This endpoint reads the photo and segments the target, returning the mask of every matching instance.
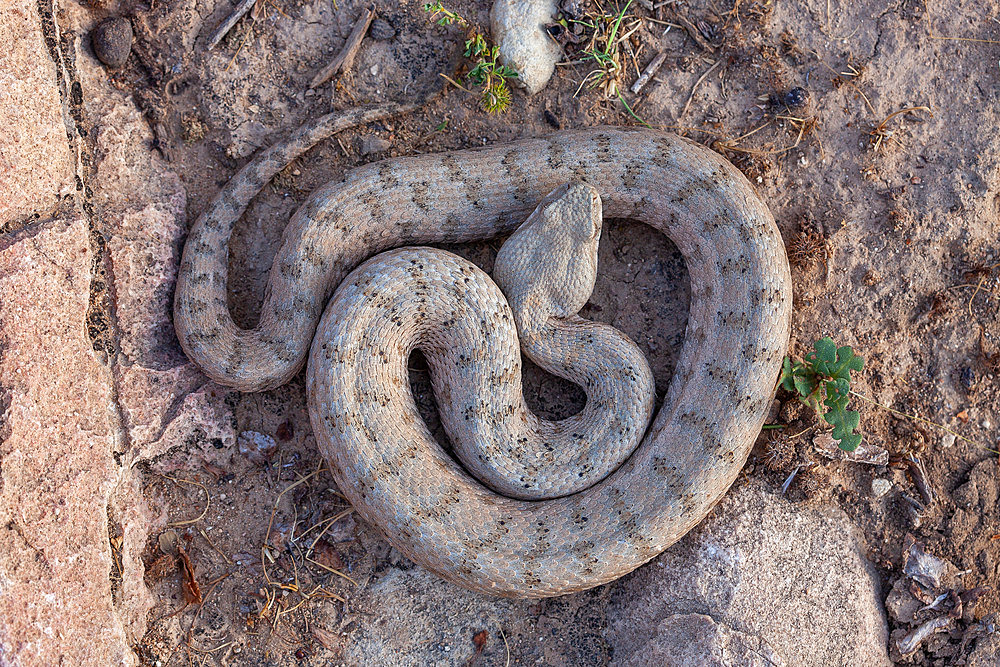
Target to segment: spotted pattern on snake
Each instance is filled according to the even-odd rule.
[[[175,299],[175,327],[186,354],[216,381],[248,392],[285,384],[305,364],[319,321],[328,300],[350,270],[382,251],[407,245],[484,240],[511,233],[549,192],[570,181],[586,182],[600,192],[606,216],[637,219],[668,235],[685,258],[692,288],[687,333],[664,403],[638,447],[617,470],[588,488],[564,497],[531,502],[498,494],[473,480],[430,436],[423,422],[385,412],[372,435],[406,433],[406,438],[385,438],[396,445],[372,452],[334,450],[324,431],[340,420],[371,424],[366,407],[358,414],[326,414],[325,382],[313,382],[310,413],[320,450],[333,463],[336,481],[360,514],[411,559],[451,581],[474,590],[508,597],[547,597],[582,590],[611,581],[655,557],[701,521],[736,479],[767,413],[790,330],[791,290],[787,257],[775,221],[741,173],[720,156],[684,138],[650,129],[609,127],[559,132],[545,137],[463,151],[398,158],[358,168],[315,191],[290,219],[273,264],[257,327],[245,331],[236,326],[227,307],[228,242],[232,228],[252,197],[284,164],[333,131],[400,111],[383,107],[321,118],[247,164],[194,224],[185,245]]]

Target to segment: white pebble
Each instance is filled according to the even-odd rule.
[[[525,87],[529,95],[536,93],[544,87],[554,72],[556,63],[562,55],[562,48],[545,32],[544,25],[552,21],[558,9],[555,0],[496,0],[491,11],[491,23],[494,42],[499,48],[501,62],[517,71],[519,75],[510,82]]]
[[[880,478],[872,479],[871,487],[872,493],[876,498],[881,497],[888,493],[894,484],[889,480]]]

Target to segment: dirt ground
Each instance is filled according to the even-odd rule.
[[[780,489],[795,470],[785,495],[794,503],[840,506],[854,519],[887,592],[900,577],[907,534],[962,570],[962,589],[988,588],[972,615],[903,661],[911,665],[959,664],[966,628],[1000,610],[1000,515],[997,480],[1000,439],[1000,117],[1000,3],[839,1],[631,2],[621,26],[632,33],[622,45],[621,99],[582,84],[593,69],[575,45],[545,91],[530,99],[515,90],[508,113],[490,116],[479,107],[479,97],[451,86],[419,112],[343,133],[298,159],[256,199],[234,233],[230,261],[230,302],[238,324],[253,325],[285,222],[310,191],[353,166],[389,157],[491,144],[597,124],[647,124],[681,133],[724,154],[748,175],[775,216],[792,258],[795,300],[791,353],[801,358],[815,340],[828,334],[866,359],[854,390],[891,411],[854,397],[866,443],[889,451],[888,466],[830,460],[818,454],[812,440],[820,428],[815,416],[782,391],[771,422],[785,427],[764,432],[744,471]],[[354,522],[317,455],[304,404],[303,374],[286,386],[263,394],[229,396],[241,431],[273,437],[276,448],[243,439],[230,460],[172,473],[201,487],[149,474],[145,491],[177,523],[148,545],[147,582],[160,598],[139,654],[147,664],[349,664],[350,645],[362,641],[377,601],[364,593],[370,582],[412,566],[371,528]],[[443,86],[442,73],[460,81],[470,64],[462,55],[465,28],[435,26],[418,1],[378,2],[379,34],[368,34],[350,71],[311,91],[311,76],[340,49],[367,0],[263,0],[214,50],[207,49],[207,37],[232,9],[231,3],[202,0],[93,2],[95,14],[128,16],[137,32],[133,56],[112,82],[135,98],[158,138],[154,146],[183,179],[191,221],[249,157],[313,116],[359,103],[420,100]],[[670,242],[639,223],[616,219],[605,229],[597,288],[582,315],[617,326],[639,344],[652,364],[661,401],[683,339],[689,290],[683,260]],[[473,619],[452,619],[400,653],[403,664],[605,664],[611,657],[600,633],[604,588],[556,600],[512,605],[501,629]],[[528,401],[542,416],[558,418],[582,408],[583,391],[528,364],[525,382]],[[205,604],[186,607],[185,575],[162,557],[179,543],[191,561]],[[428,423],[438,424],[426,367],[415,358],[411,380]],[[488,26],[489,2],[458,0],[445,4],[479,26]],[[500,242],[451,248],[489,270]],[[582,0],[563,5],[586,16],[614,12],[625,4]],[[662,51],[666,62],[637,95],[629,90],[641,70]],[[538,645],[555,621],[558,628],[575,628],[558,648]],[[873,493],[872,482],[881,479],[893,484],[884,496]],[[160,460],[149,471],[171,470],[170,460]],[[890,617],[891,632],[909,629]]]

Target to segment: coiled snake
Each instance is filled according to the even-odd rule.
[[[193,226],[184,249],[175,298],[175,325],[185,353],[214,380],[244,391],[260,391],[286,383],[309,358],[308,387],[311,420],[322,453],[332,464],[337,483],[358,512],[410,558],[454,583],[493,595],[546,598],[612,581],[654,557],[699,523],[736,478],[765,419],[789,335],[792,291],[785,249],[773,219],[742,174],[720,156],[684,138],[648,129],[601,127],[472,150],[393,159],[355,169],[312,194],[291,218],[274,261],[257,328],[240,330],[227,308],[228,242],[234,224],[252,197],[289,161],[331,132],[408,109],[386,106],[323,117],[262,153],[233,178]],[[542,252],[512,248],[502,284],[520,314],[513,314],[484,273],[447,252],[425,248],[395,250],[353,268],[381,251],[424,243],[482,240],[512,233],[548,194],[560,188],[531,218],[555,220],[566,197],[593,197],[591,215],[639,219],[668,235],[689,266],[691,296],[686,337],[664,404],[647,430],[648,407],[624,407],[596,392],[570,362],[583,359],[612,385],[628,380],[642,397],[648,369],[621,360],[603,364],[588,334],[566,334],[568,325],[589,327],[574,314],[589,296],[592,278],[575,279],[567,267],[589,265],[587,243],[596,244],[599,223],[566,242],[571,228],[541,224],[557,242]],[[612,442],[623,431],[642,441],[624,446],[624,463],[602,461],[603,446],[577,430],[577,422],[529,424],[531,416],[520,417],[520,366],[511,320],[543,332],[542,352],[559,358],[546,367],[585,386],[589,401],[578,421],[591,413]],[[406,358],[415,345],[426,351],[445,424],[465,465],[457,463],[433,438],[415,410],[406,375]],[[582,442],[586,455],[571,456],[554,444],[557,437]],[[497,478],[508,465],[520,466],[512,480]],[[475,479],[468,471],[484,475],[497,492]],[[568,301],[559,301],[560,284],[569,285]],[[463,451],[467,440],[484,447]]]

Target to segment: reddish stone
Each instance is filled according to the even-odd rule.
[[[74,192],[74,168],[68,143],[55,66],[45,45],[36,3],[32,0],[6,0],[0,13],[0,126],[3,130],[0,134],[0,230],[5,224],[53,209],[60,197]]]
[[[86,225],[81,218],[36,224],[0,242],[0,395],[0,580],[0,656],[4,661],[19,665],[76,664],[133,664],[124,629],[112,605],[113,565],[109,531],[108,502],[119,476],[113,455],[119,442],[109,371],[95,358],[85,321],[89,300],[91,256]]]

